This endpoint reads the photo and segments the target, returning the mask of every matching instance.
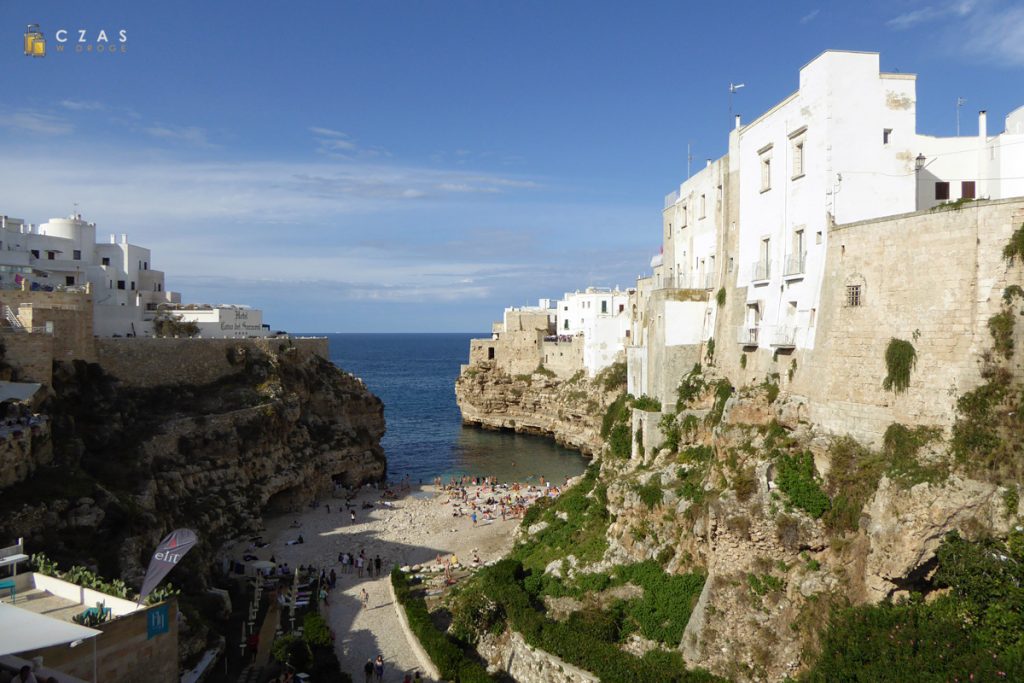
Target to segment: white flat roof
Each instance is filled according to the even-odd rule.
[[[0,633],[5,634],[0,641],[0,656],[35,650],[97,636],[101,631],[27,611],[6,603],[0,603]]]

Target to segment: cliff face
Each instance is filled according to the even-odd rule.
[[[154,544],[169,530],[181,526],[196,529],[202,543],[185,560],[186,570],[177,572],[172,581],[188,590],[204,588],[212,554],[223,541],[258,530],[262,512],[294,508],[331,488],[333,480],[350,484],[383,477],[386,463],[379,442],[384,432],[383,405],[361,382],[315,354],[285,346],[274,349],[241,342],[225,351],[233,372],[205,385],[134,387],[107,374],[99,365],[79,362],[55,364],[52,396],[43,408],[51,427],[52,458],[25,480],[0,492],[0,538],[24,536],[32,552],[44,551],[63,564],[91,564],[108,576],[118,576],[138,585]],[[154,363],[189,363],[188,357],[153,358]]]
[[[598,454],[603,446],[601,431],[602,417],[608,405],[616,397],[618,386],[608,392],[600,382],[587,380],[580,375],[564,381],[539,373],[511,376],[494,367],[493,363],[483,362],[469,368],[460,375],[455,384],[456,399],[462,414],[463,423],[490,429],[509,429],[519,432],[550,436],[558,443],[591,456]]]

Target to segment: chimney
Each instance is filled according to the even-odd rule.
[[[110,244],[116,244],[116,238],[115,234],[110,234]]]
[[[706,167],[709,168],[710,168],[712,161],[709,157],[707,160],[706,158]]]
[[[735,127],[737,130],[741,128],[741,115],[736,113],[735,118]]]
[[[984,142],[987,138],[987,112],[984,110],[980,110],[978,117],[978,137]]]
[[[127,235],[126,233],[122,233],[121,236],[121,243],[123,244],[127,244]]]

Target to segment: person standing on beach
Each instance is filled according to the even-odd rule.
[[[365,665],[364,664],[365,683],[372,683],[374,672],[374,664],[372,659],[368,659]]]
[[[375,680],[379,683],[383,680],[384,668],[384,663],[382,655],[379,654],[374,662],[374,670]]]
[[[379,554],[373,559],[374,565],[375,573],[378,578],[380,576],[382,561]]]
[[[364,563],[364,557],[361,555],[356,558],[356,564],[358,576],[361,579],[363,575]]]
[[[475,510],[471,513],[471,518],[473,526],[476,527],[477,525],[477,514]]]
[[[364,587],[361,591],[361,601],[364,609],[368,608],[369,594]]]
[[[354,509],[350,511],[350,515],[351,523],[355,524],[356,519],[356,515]]]

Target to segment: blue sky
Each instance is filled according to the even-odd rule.
[[[956,96],[966,96],[962,132],[974,133],[978,108],[990,111],[990,133],[1000,129],[1004,115],[1024,102],[1024,6],[1007,0],[815,2],[388,2],[67,2],[6,0],[0,6],[0,192],[0,212],[34,222],[69,213],[76,203],[101,234],[128,232],[131,241],[154,249],[154,263],[187,301],[245,303],[263,308],[273,327],[299,331],[486,331],[504,307],[588,285],[630,285],[659,247],[661,199],[686,177],[686,143],[693,144],[694,168],[726,151],[729,82],[744,82],[733,106],[748,121],[796,89],[798,68],[827,48],[879,51],[883,69],[918,73],[918,131],[938,135],[954,134]],[[100,29],[129,31],[125,54],[54,53],[54,31],[85,28],[91,43]],[[27,23],[41,23],[51,53],[41,60],[22,55],[22,34]]]

